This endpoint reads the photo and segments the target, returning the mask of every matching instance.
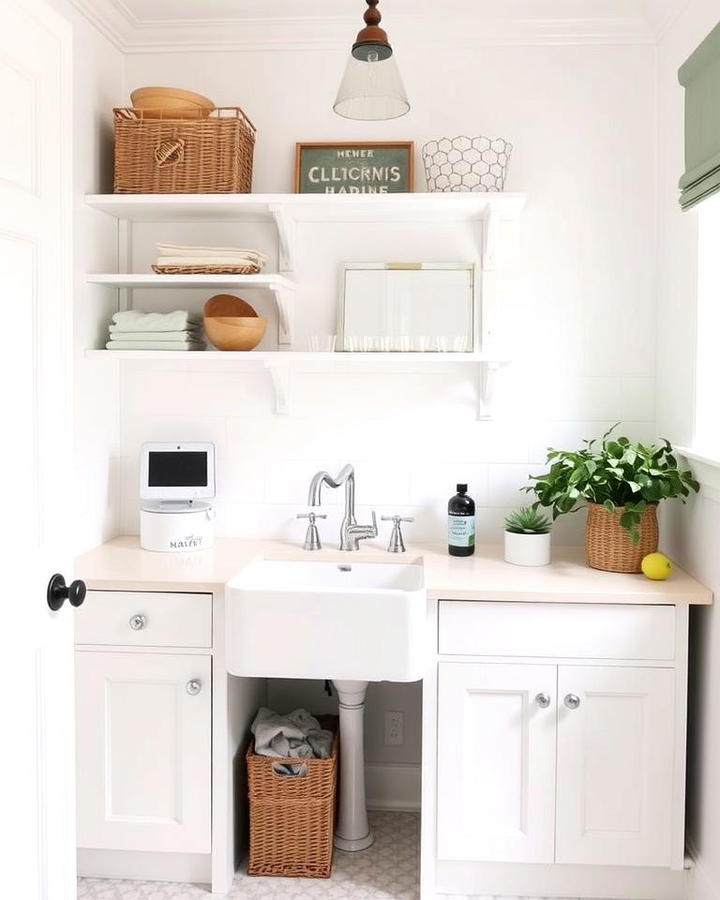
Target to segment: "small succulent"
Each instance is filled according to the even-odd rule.
[[[508,532],[520,534],[546,534],[550,531],[551,525],[550,519],[533,506],[519,508],[507,516],[505,520],[505,528]]]

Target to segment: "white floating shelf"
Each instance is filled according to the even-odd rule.
[[[436,192],[428,193],[352,194],[134,194],[86,195],[86,203],[91,207],[106,213],[123,222],[237,222],[274,221],[278,232],[280,269],[287,272],[294,269],[296,234],[296,224],[304,222],[354,223],[451,222],[484,222],[481,251],[484,268],[492,268],[497,222],[517,217],[525,206],[526,194],[497,192]]]
[[[89,349],[84,352],[86,358],[107,360],[182,363],[200,366],[225,362],[260,364],[266,368],[272,377],[275,393],[277,414],[290,413],[290,390],[293,370],[298,367],[322,365],[334,368],[345,366],[382,370],[388,364],[411,371],[418,366],[444,368],[449,365],[470,363],[478,367],[478,419],[491,419],[494,374],[511,360],[496,355],[478,352],[462,353],[424,352],[367,352],[239,351],[190,351],[174,350],[162,351]]]
[[[250,287],[273,290],[280,289],[287,291],[295,291],[295,284],[289,278],[276,274],[230,275],[206,274],[158,274],[154,273],[138,274],[89,273],[85,279],[91,283],[104,284],[120,288],[176,288],[180,287],[191,288],[218,287]]]
[[[278,324],[279,343],[284,344],[292,343],[293,336],[294,314],[293,298],[295,290],[294,282],[279,274],[227,275],[187,274],[168,275],[155,273],[137,274],[90,273],[85,278],[90,283],[105,285],[119,289],[162,288],[252,288],[268,290],[272,293],[278,308]]]
[[[117,218],[135,222],[168,222],[197,221],[201,222],[274,220],[279,207],[294,221],[373,221],[446,217],[459,220],[473,220],[481,218],[490,210],[506,218],[513,218],[521,212],[526,202],[526,194],[495,192],[437,192],[433,193],[346,194],[96,194],[86,196],[86,204]]]

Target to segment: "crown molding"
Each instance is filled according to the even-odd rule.
[[[353,25],[343,16],[285,18],[138,20],[121,0],[71,0],[74,6],[81,12],[120,50],[129,54],[187,52],[252,52],[334,50],[346,50],[354,34]],[[492,18],[477,15],[438,22],[426,14],[395,16],[391,33],[392,41],[402,51],[403,46],[428,46],[440,40],[452,41],[455,46],[560,45],[650,44],[655,43],[655,36],[647,21],[640,16],[591,18],[513,19]]]

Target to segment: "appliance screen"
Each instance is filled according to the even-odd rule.
[[[154,451],[149,453],[149,466],[148,483],[149,487],[206,487],[208,476],[207,453],[203,452],[164,452]]]

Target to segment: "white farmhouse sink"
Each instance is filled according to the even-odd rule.
[[[426,596],[422,566],[414,564],[296,561],[255,560],[226,584],[226,639],[228,671],[237,676],[315,679],[358,679],[366,681],[414,681],[422,678],[425,646]]]

